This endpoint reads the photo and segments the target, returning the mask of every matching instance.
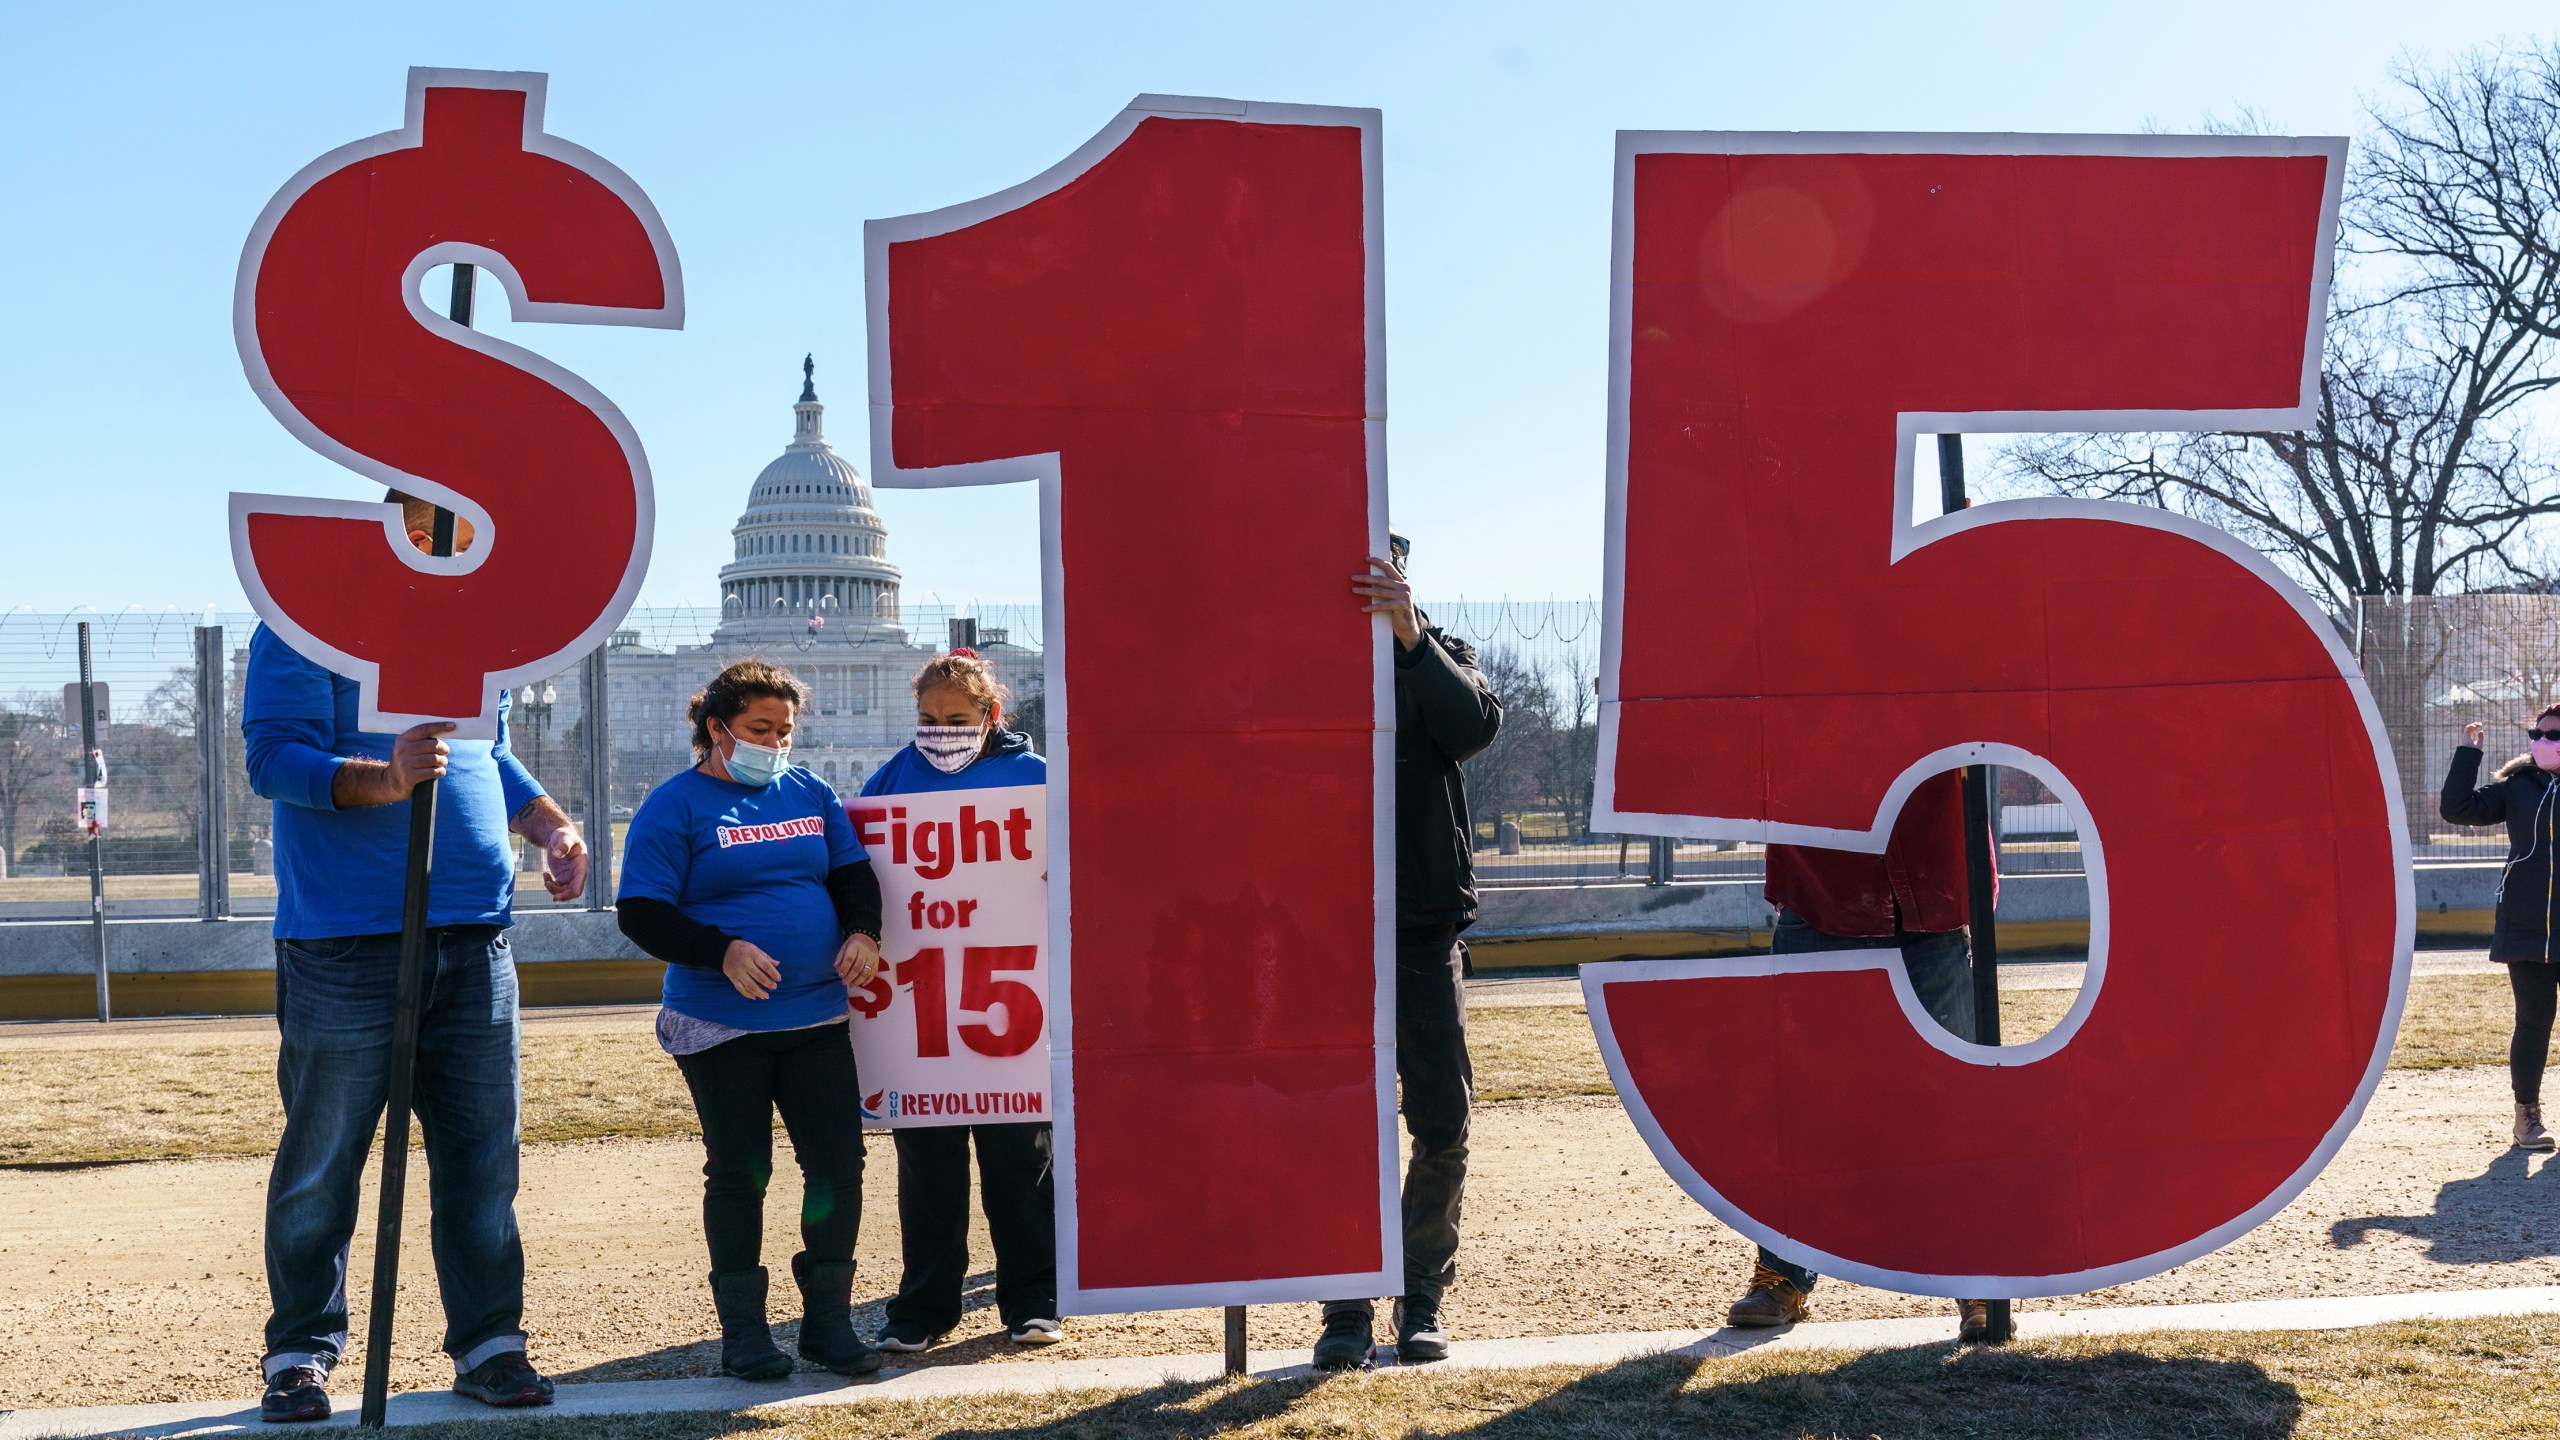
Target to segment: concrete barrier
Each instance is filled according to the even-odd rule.
[[[1504,888],[1483,891],[1479,920],[1467,937],[1479,969],[1560,967],[1611,959],[1749,952],[1767,947],[1773,914],[1756,879],[1660,885],[1638,883]],[[257,921],[135,920],[109,924],[111,995],[118,1016],[272,1013],[273,953],[268,923]],[[520,912],[511,935],[525,1005],[627,1003],[655,999],[664,968],[624,940],[611,912],[533,910]],[[0,1020],[87,1018],[95,1014],[91,928],[82,921],[0,924]],[[2004,956],[2085,950],[2090,929],[2087,881],[2080,875],[2004,876],[1998,914]],[[2502,865],[2472,863],[2419,866],[2414,875],[2421,941],[2485,943]]]
[[[111,1006],[119,1017],[201,1014],[267,1014],[274,1008],[274,954],[269,922],[261,918],[223,921],[137,920],[108,924]],[[510,937],[518,965],[521,1002],[528,1005],[624,1003],[656,999],[664,966],[625,941],[612,912],[530,910],[518,913]],[[95,1012],[93,928],[86,921],[0,924],[0,1020],[93,1018]]]

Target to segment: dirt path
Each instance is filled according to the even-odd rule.
[[[0,1174],[0,1241],[8,1322],[0,1327],[0,1404],[53,1405],[252,1396],[265,1299],[259,1249],[264,1161],[226,1158]],[[2282,1215],[2225,1251],[2096,1299],[2124,1304],[2560,1283],[2560,1171],[2505,1147],[2503,1072],[2475,1069],[2388,1074],[2364,1124],[2317,1184]],[[1667,1179],[1612,1098],[1527,1101],[1480,1108],[1462,1274],[1448,1305],[1452,1331],[1467,1338],[1711,1325],[1748,1269],[1750,1246],[1703,1213]],[[711,1373],[713,1332],[698,1225],[699,1147],[689,1139],[569,1142],[527,1149],[521,1210],[530,1262],[529,1320],[540,1361],[562,1378],[630,1378]],[[1221,1337],[1215,1311],[1075,1319],[1056,1357],[1213,1351]],[[413,1193],[395,1384],[440,1387],[451,1372],[435,1348],[441,1321],[429,1276],[423,1190]],[[875,1303],[895,1284],[894,1161],[888,1145],[874,1145],[857,1296]],[[1928,1313],[1945,1303],[1827,1284],[1815,1296],[1820,1319]],[[1005,1351],[980,1274],[960,1341],[926,1358],[949,1363]],[[1315,1327],[1312,1306],[1255,1311],[1256,1345],[1306,1343]],[[795,1172],[781,1164],[770,1203],[769,1261],[791,1253],[784,1227],[799,1203]],[[353,1256],[358,1317],[370,1264],[369,1230]]]

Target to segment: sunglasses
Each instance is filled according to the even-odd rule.
[[[2560,742],[2560,729],[2553,729],[2547,730],[2528,728],[2525,733],[2529,741],[2544,740]]]

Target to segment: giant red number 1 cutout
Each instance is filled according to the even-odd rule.
[[[1960,1043],[1919,1012],[1893,951],[1591,967],[1585,993],[1618,1087],[1666,1167],[1721,1219],[1815,1270],[1920,1293],[2000,1297],[2080,1292],[2146,1275],[2228,1242],[2298,1194],[2352,1128],[2387,1059],[2407,975],[2413,895],[2392,767],[2375,710],[2332,625],[2258,554],[2216,530],[2147,508],[2054,500],[2006,502],[1912,525],[1909,470],[1916,435],[1953,431],[2295,428],[2314,403],[2343,141],[1624,134],[1618,172],[1601,790],[1595,827],[1877,850],[1917,780],[1977,758],[2036,771],[2064,797],[2083,830],[2093,906],[2092,962],[2081,999],[2050,1036],[2010,1049]]]
[[[388,486],[456,511],[473,525],[473,544],[453,558],[431,558],[408,544],[396,505],[235,493],[230,508],[235,565],[259,615],[298,652],[360,683],[360,725],[375,732],[450,718],[463,736],[496,737],[498,693],[510,683],[552,675],[603,640],[629,609],[647,569],[654,515],[648,466],[635,430],[606,397],[566,369],[428,309],[418,292],[428,270],[468,262],[507,288],[516,320],[679,328],[684,314],[677,254],[654,207],[626,174],[592,153],[544,132],[541,74],[412,69],[404,128],[345,145],[304,167],[266,206],[244,247],[235,295],[235,339],[254,391],[283,425],[312,449]]]
[[[1042,516],[1051,805],[1052,1008],[1062,1308],[1071,1313],[1396,1293],[1403,1281],[1393,1176],[1391,694],[1382,626],[1359,613],[1347,577],[1385,543],[1377,112],[1144,96],[1069,159],[1021,187],[953,208],[866,227],[875,482],[896,487],[1038,481]]]

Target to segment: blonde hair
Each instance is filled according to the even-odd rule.
[[[916,673],[911,683],[914,695],[920,699],[928,689],[949,687],[958,689],[993,721],[1001,717],[1010,698],[1008,688],[996,678],[993,668],[972,650],[961,648],[927,661]]]
[[[692,726],[691,743],[698,761],[712,750],[708,722],[716,718],[725,725],[734,720],[756,698],[781,699],[798,710],[807,708],[812,698],[809,689],[793,672],[763,660],[751,658],[734,662],[722,670],[705,688],[691,696],[686,712]]]

